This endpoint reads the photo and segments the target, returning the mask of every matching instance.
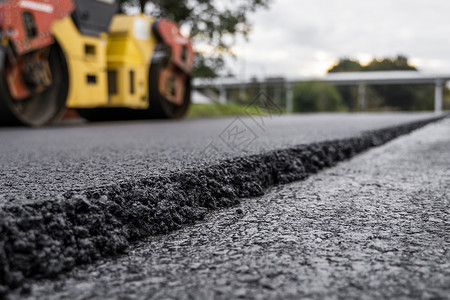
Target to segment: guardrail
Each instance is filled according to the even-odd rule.
[[[443,87],[450,79],[450,74],[429,74],[416,71],[376,71],[374,72],[350,72],[330,73],[322,77],[281,78],[260,80],[251,80],[243,81],[233,78],[201,79],[195,79],[193,83],[194,89],[200,90],[213,87],[219,90],[219,101],[225,104],[227,97],[227,90],[238,89],[243,92],[248,88],[259,88],[264,90],[270,87],[283,87],[286,91],[286,112],[292,112],[293,106],[293,101],[292,84],[299,82],[309,82],[314,81],[325,82],[334,85],[354,85],[358,86],[358,104],[363,110],[366,106],[366,85],[387,85],[410,84],[435,84],[434,103],[434,110],[436,114],[442,113],[443,105]]]

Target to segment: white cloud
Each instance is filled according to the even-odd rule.
[[[422,70],[433,72],[450,72],[450,19],[448,15],[450,8],[450,0],[384,0],[372,1],[350,0],[319,0],[309,1],[287,0],[275,0],[269,10],[257,12],[252,18],[254,27],[248,43],[240,38],[234,50],[239,58],[236,63],[230,62],[231,69],[240,70],[244,68],[245,72],[238,71],[234,73],[245,73],[245,77],[256,76],[303,76],[323,74],[335,62],[341,57],[349,57],[358,59],[365,63],[372,58],[393,57],[399,54],[405,55]]]

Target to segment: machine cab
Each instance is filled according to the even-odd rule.
[[[111,21],[114,15],[118,12],[119,6],[119,0],[74,0],[76,9],[72,14],[73,19],[80,32],[85,35],[95,36],[99,36],[100,32],[108,32]]]

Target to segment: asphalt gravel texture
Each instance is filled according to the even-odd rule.
[[[129,181],[137,177],[160,175],[181,171],[204,164],[212,164],[224,159],[262,153],[274,150],[287,148],[302,144],[354,137],[365,131],[379,129],[433,117],[433,113],[393,113],[371,114],[322,114],[279,116],[275,114],[263,117],[248,117],[213,119],[189,119],[177,121],[149,121],[72,124],[72,123],[46,128],[0,128],[0,205],[6,199],[25,200],[32,198],[51,198],[65,191],[82,191],[88,188],[97,187]],[[240,137],[233,133],[245,131]]]
[[[359,155],[350,160],[311,176],[305,180],[270,188],[264,196],[243,199],[237,207],[220,209],[206,215],[205,220],[169,234],[150,237],[134,245],[127,254],[98,261],[93,264],[82,266],[53,280],[35,280],[10,295],[11,299],[17,298],[32,299],[86,298],[107,299],[300,299],[450,299],[450,129],[450,120],[446,119],[423,128]]]
[[[205,217],[207,210],[239,204],[239,198],[262,195],[267,188],[273,185],[298,180],[367,149],[384,143],[398,136],[409,132],[435,120],[422,115],[413,122],[405,123],[400,121],[401,117],[408,118],[412,115],[400,115],[390,122],[399,125],[382,129],[372,123],[372,131],[350,130],[343,121],[350,116],[338,117],[343,124],[340,133],[345,137],[329,141],[318,141],[279,150],[266,151],[262,138],[258,147],[255,137],[243,153],[223,152],[218,159],[217,145],[212,148],[217,151],[190,155],[202,159],[194,166],[195,159],[180,164],[163,172],[161,168],[141,173],[138,162],[134,160],[137,170],[133,171],[123,166],[118,167],[133,173],[133,177],[110,178],[108,185],[101,181],[88,184],[88,179],[80,178],[85,189],[74,189],[70,182],[77,180],[76,175],[61,177],[67,169],[44,169],[42,174],[16,169],[10,165],[4,170],[7,184],[0,196],[0,293],[6,295],[10,290],[22,286],[26,291],[26,283],[29,278],[43,278],[54,277],[80,264],[90,263],[103,257],[123,253],[133,242],[152,235],[168,232]],[[19,134],[18,142],[14,144],[14,139],[4,147],[12,149],[22,143],[44,152],[52,147],[50,143],[41,148],[35,146],[37,140],[25,141]],[[43,164],[34,158],[23,155],[24,161],[28,161],[28,171],[45,166],[45,154]],[[95,171],[91,175],[104,171],[102,160],[97,157],[90,161],[90,165]],[[70,154],[77,158],[84,158],[78,147],[63,154]],[[24,153],[19,151],[2,152],[4,161],[9,162],[8,157],[15,157],[14,153]],[[53,186],[53,181],[62,182],[58,189],[43,193],[47,186]],[[69,137],[63,142],[53,146],[73,144],[76,136]],[[21,190],[11,192],[11,182],[20,184]],[[26,185],[38,180],[40,191]],[[172,164],[177,165],[183,158],[174,154]],[[21,181],[13,176],[18,174],[29,174]],[[278,129],[279,134],[286,125],[284,119]],[[44,184],[44,174],[48,174],[49,185]],[[74,160],[69,165],[78,166],[80,162]],[[386,121],[385,115],[379,115],[380,120]],[[48,135],[47,141],[53,139],[54,135]],[[58,162],[65,162],[65,155]],[[289,139],[282,137],[278,142]],[[98,152],[103,149],[94,147]],[[6,129],[6,135],[12,133]]]

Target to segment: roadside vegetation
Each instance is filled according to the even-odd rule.
[[[334,112],[347,111],[351,112],[361,110],[358,106],[358,86],[333,86],[325,83],[317,82],[306,82],[304,83],[298,83],[293,87],[294,97],[294,112]],[[434,85],[430,84],[424,85],[370,85],[366,86],[366,111],[422,111],[434,109]],[[328,70],[329,73],[344,72],[387,71],[418,71],[416,67],[411,64],[405,56],[400,55],[395,58],[374,59],[365,66],[356,60],[348,58],[343,58]],[[446,86],[443,97],[444,99],[443,110],[450,110],[450,89]]]
[[[332,111],[336,112],[347,111],[348,109],[345,105],[342,97],[336,87],[320,82],[305,82],[303,83],[298,83],[293,86],[294,99],[293,100],[294,104],[293,108],[294,112],[328,112]]]
[[[190,107],[187,115],[189,118],[204,117],[222,117],[231,116],[254,115],[262,115],[265,113],[257,107],[253,106],[245,106],[238,104],[222,104],[218,103],[208,104],[201,104],[193,103]]]

